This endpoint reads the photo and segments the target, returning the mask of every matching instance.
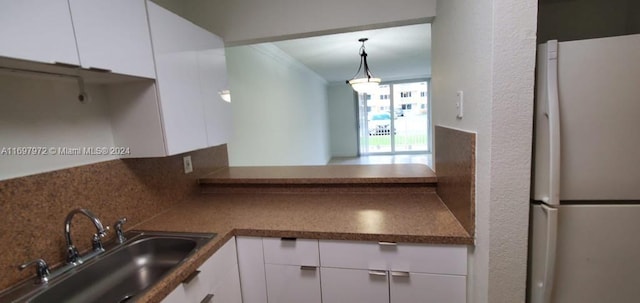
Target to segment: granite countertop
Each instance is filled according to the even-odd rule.
[[[216,238],[183,263],[180,267],[162,280],[137,300],[141,302],[159,302],[228,240],[235,236],[292,237],[320,239],[376,241],[473,245],[473,238],[465,230],[436,194],[428,191],[395,191],[380,193],[366,193],[346,192],[338,194],[317,192],[265,193],[202,194],[191,198],[152,219],[137,225],[133,229],[165,231],[200,232],[213,232],[218,234]]]
[[[393,165],[336,165],[314,166],[282,166],[260,167],[227,167],[205,176],[199,179],[200,184],[370,184],[383,183],[387,184],[402,183],[437,183],[437,176],[428,166],[421,164],[395,164]]]

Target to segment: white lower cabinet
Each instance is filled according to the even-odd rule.
[[[323,303],[355,302],[414,303],[420,302],[429,303],[466,303],[467,246],[451,245],[408,244],[403,243],[344,241],[320,240],[319,245],[320,264],[322,269],[321,276]]]
[[[213,286],[211,293],[213,295],[210,303],[242,303],[240,283],[238,271],[236,262],[234,264],[235,266],[228,271],[224,276],[225,278],[221,281]]]
[[[267,296],[263,247],[262,241],[262,237],[244,237],[238,236],[236,239],[238,259],[238,265],[240,273],[241,288],[243,303],[262,303],[267,302]]]
[[[345,303],[356,302],[379,303],[389,303],[389,285],[388,276],[386,271],[374,271],[355,269],[331,268],[321,268],[322,286],[322,303]]]
[[[353,241],[313,240],[305,240],[286,238],[237,237],[241,285],[244,303],[285,303],[296,302],[349,303],[356,302],[381,303],[466,303],[467,271],[467,247],[460,245],[443,245]]]
[[[211,257],[161,302],[165,303],[242,303],[236,249],[236,243],[234,237],[225,244]]]
[[[267,292],[268,303],[287,303],[294,302],[317,303],[321,303],[320,277],[319,268],[310,266],[283,265],[265,264]]]
[[[262,240],[264,255],[266,284],[267,288],[267,298],[269,303],[285,303],[294,302],[321,303],[320,272],[318,267],[319,261],[318,240],[314,240],[291,238],[263,238]]]

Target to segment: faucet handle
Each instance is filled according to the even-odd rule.
[[[80,264],[83,262],[81,261],[79,252],[75,246],[70,244],[67,248],[67,255],[66,260],[68,264],[71,264],[75,265]]]
[[[94,251],[104,251],[104,248],[101,239],[106,236],[109,230],[110,230],[109,226],[106,226],[103,230],[93,235],[92,240],[92,247]]]
[[[123,217],[119,219],[114,223],[114,228],[116,232],[116,239],[117,243],[121,244],[125,242],[126,240],[125,236],[124,238],[124,233],[122,228],[125,222],[126,223],[127,222],[127,218],[125,217]]]
[[[42,284],[48,282],[49,274],[50,276],[50,271],[48,266],[46,262],[42,259],[36,259],[23,264],[22,264],[18,267],[21,271],[28,267],[32,265],[36,265],[37,282]]]

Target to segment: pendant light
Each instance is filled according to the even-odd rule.
[[[361,94],[364,93],[369,93],[376,89],[379,85],[382,79],[373,77],[368,65],[367,60],[367,55],[364,44],[369,38],[362,38],[357,41],[362,43],[359,53],[361,58],[359,67],[356,73],[352,79],[345,82],[350,84],[354,90]],[[362,69],[364,65],[363,76],[364,77],[356,78]]]
[[[231,95],[230,90],[225,90],[227,89],[218,92],[220,96],[223,100],[227,102],[231,102]]]

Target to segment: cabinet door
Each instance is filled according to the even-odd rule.
[[[85,68],[95,68],[111,70],[116,73],[151,78],[155,78],[155,74],[149,29],[145,4],[145,0],[69,0],[70,9],[73,21],[81,65]]]
[[[164,303],[183,303],[188,302],[184,289],[180,286],[179,286],[175,289],[160,302]]]
[[[258,237],[237,237],[236,240],[238,259],[238,265],[240,274],[242,298],[244,303],[262,303],[267,302],[267,292],[265,276],[265,268],[264,259],[262,238]]]
[[[281,265],[265,264],[267,287],[267,295],[269,303],[289,303],[294,302],[317,303],[321,303],[320,276],[318,267],[306,268],[301,266],[285,265]]]
[[[217,301],[212,302],[238,302],[235,298],[241,298],[240,291],[240,283],[238,273],[235,239],[234,237],[227,242],[204,263],[198,268],[193,277],[179,285],[170,295],[171,298],[184,299],[180,302],[192,302],[196,303],[201,302],[208,296],[213,296]],[[228,298],[228,300],[223,300],[220,298]]]
[[[49,63],[59,62],[68,64],[79,65],[78,55],[69,8],[67,0],[0,0],[0,56]]]
[[[375,271],[351,269],[327,268],[322,267],[321,273],[322,303],[347,303],[356,302],[379,303],[389,303],[389,298],[388,271]]]
[[[207,133],[207,142],[208,146],[214,146],[227,143],[230,137],[232,124],[231,104],[223,100],[219,95],[219,91],[228,89],[227,79],[225,51],[221,39],[219,45],[219,47],[198,52],[198,62],[200,85],[202,96],[205,122]],[[215,36],[211,38],[220,40]]]
[[[148,2],[148,14],[156,65],[157,79],[167,154],[172,155],[207,147],[207,137],[202,98],[200,87],[198,65],[198,52],[207,48],[209,36],[203,30],[186,20],[151,2]]]
[[[420,273],[392,272],[390,284],[390,303],[397,303],[466,303],[466,276],[446,275],[424,274]]]
[[[219,302],[222,303],[242,303],[241,289],[238,270],[237,266],[234,266],[227,271],[224,275],[222,280],[218,281],[213,287],[211,293],[213,296],[211,303],[215,303]]]

